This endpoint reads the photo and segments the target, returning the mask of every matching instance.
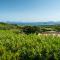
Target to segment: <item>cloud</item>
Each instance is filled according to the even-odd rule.
[[[60,21],[60,16],[49,16],[46,18],[41,17],[43,18],[35,18],[37,17],[33,18],[35,17],[29,18],[19,18],[15,17],[17,18],[11,17],[0,17],[0,22],[5,22],[9,21],[14,22],[41,22],[54,21]]]

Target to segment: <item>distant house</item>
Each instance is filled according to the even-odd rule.
[[[52,34],[53,35],[57,35],[58,36],[59,35],[60,37],[60,32],[52,31],[48,31],[46,32],[38,33],[38,35],[42,35],[40,34],[47,35]]]

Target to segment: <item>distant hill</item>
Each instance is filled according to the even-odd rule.
[[[60,25],[60,22],[56,22],[51,21],[47,22],[7,22],[7,23],[20,25],[30,25],[34,26],[45,25]]]
[[[4,30],[8,29],[12,29],[17,28],[17,25],[15,24],[8,23],[4,22],[0,22],[0,30],[3,29]]]
[[[22,26],[29,25],[33,26],[46,25],[60,25],[60,22],[57,22],[50,21],[46,22],[0,22],[0,26],[1,24],[6,25],[11,25],[9,26],[14,25],[24,25]]]

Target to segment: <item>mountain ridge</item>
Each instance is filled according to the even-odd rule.
[[[9,22],[2,22],[5,23],[12,24],[23,25],[38,25],[36,26],[41,25],[60,25],[60,22],[49,21],[45,22],[11,22],[7,21]],[[2,23],[1,21],[0,23]]]
[[[47,22],[6,22],[8,23],[20,25],[60,25],[60,22],[57,22],[49,21]]]

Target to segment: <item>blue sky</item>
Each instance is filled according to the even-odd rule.
[[[14,21],[17,22],[15,21],[22,22],[34,22],[47,21],[60,21],[60,0],[0,0],[0,21],[5,21],[3,22],[8,21]]]

